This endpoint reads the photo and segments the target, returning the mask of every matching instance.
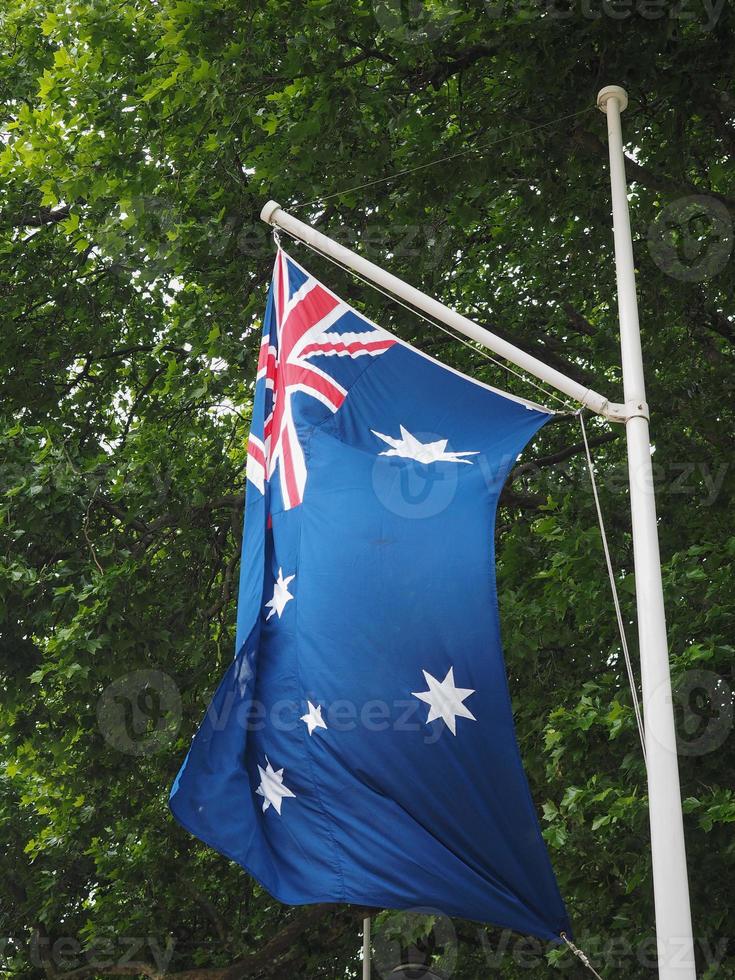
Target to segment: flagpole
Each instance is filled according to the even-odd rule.
[[[403,300],[424,313],[465,335],[596,413],[612,421],[623,422],[626,416],[625,406],[610,402],[606,397],[572,379],[460,314],[313,228],[282,209],[276,201],[268,201],[261,211],[261,220],[283,230],[309,245],[315,250],[357,273],[380,288]]]
[[[371,921],[370,917],[365,917],[363,921],[363,980],[371,980]]]
[[[617,86],[607,86],[598,93],[597,104],[607,117],[618,302],[624,395],[628,410],[626,423],[636,591],[647,757],[649,807],[659,971],[659,980],[695,980],[695,965],[674,718],[649,433],[649,429],[640,334],[620,115],[629,102],[625,90]]]

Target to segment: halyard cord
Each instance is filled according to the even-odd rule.
[[[317,255],[328,260],[333,264],[383,295],[387,298],[459,342],[475,353],[535,388],[546,397],[553,399],[563,405],[569,414],[575,414],[575,406],[540,385],[530,377],[516,370],[506,363],[492,356],[485,350],[474,345],[455,333],[450,329],[427,316],[418,310],[341,263],[332,257],[320,251],[307,242],[291,232],[281,228],[274,228],[274,239],[278,231],[288,235],[295,241],[306,246]],[[545,409],[556,414],[564,414],[552,409]]]
[[[570,119],[575,118],[598,107],[588,106],[582,109],[509,135],[488,143],[473,147],[412,167],[357,185],[342,190],[318,197],[309,201],[290,205],[290,210],[297,210],[317,204],[347,194],[399,178],[472,153],[481,153],[500,144],[532,133]]]
[[[632,697],[634,710],[640,738],[644,761],[647,763],[646,755],[644,726],[633,668],[625,631],[623,618],[620,605],[616,581],[610,553],[596,481],[593,462],[589,446],[583,415],[584,408],[578,411],[586,457],[598,519],[603,547],[621,641]]]
[[[565,933],[561,932],[560,936],[574,955],[578,957],[580,960],[598,980],[603,980],[592,966],[587,955],[568,939]]]

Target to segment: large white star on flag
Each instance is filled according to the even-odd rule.
[[[477,721],[475,717],[463,703],[469,696],[476,692],[472,689],[457,688],[454,681],[453,668],[451,666],[445,678],[441,683],[426,671],[422,671],[430,690],[423,692],[412,692],[412,695],[428,704],[430,708],[426,724],[441,718],[453,734],[456,735],[456,717],[462,717]]]
[[[404,426],[400,425],[401,438],[394,438],[372,430],[373,434],[388,444],[391,448],[378,454],[385,456],[397,456],[414,460],[426,464],[443,461],[471,464],[471,461],[459,457],[475,455],[480,451],[455,452],[446,450],[448,439],[441,439],[433,442],[423,443],[408,431]]]
[[[323,719],[321,706],[316,706],[310,701],[308,701],[308,712],[300,718],[307,726],[309,735],[312,735],[315,728],[322,728],[327,729],[327,726]]]
[[[257,795],[264,797],[263,808],[263,813],[272,805],[280,816],[283,798],[295,798],[295,794],[284,785],[283,777],[284,769],[274,770],[266,755],[266,770],[258,764],[258,770],[262,781],[256,791]]]
[[[288,590],[288,585],[295,577],[295,575],[290,575],[284,579],[282,568],[279,568],[279,573],[278,578],[274,584],[274,593],[272,599],[267,602],[265,607],[271,609],[266,618],[266,621],[270,619],[273,614],[277,612],[279,619],[288,601],[295,597]]]

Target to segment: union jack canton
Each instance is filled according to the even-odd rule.
[[[360,366],[343,362],[378,356],[397,343],[394,337],[356,312],[279,249],[277,255],[259,356],[252,428],[248,442],[247,477],[262,493],[277,471],[282,509],[288,510],[302,503],[307,477],[307,463],[295,419],[294,400],[299,395],[306,396],[333,413],[341,407],[347,395],[347,387],[361,372]],[[313,422],[316,407],[302,401],[302,412]]]

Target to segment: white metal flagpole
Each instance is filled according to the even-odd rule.
[[[617,86],[607,86],[598,93],[597,105],[607,115],[614,236],[624,396],[628,410],[626,423],[636,590],[646,741],[649,803],[659,974],[660,980],[696,980],[674,716],[673,709],[649,431],[640,334],[620,116],[628,101],[625,90]]]
[[[365,917],[363,921],[363,980],[371,980],[371,921],[370,917]]]

